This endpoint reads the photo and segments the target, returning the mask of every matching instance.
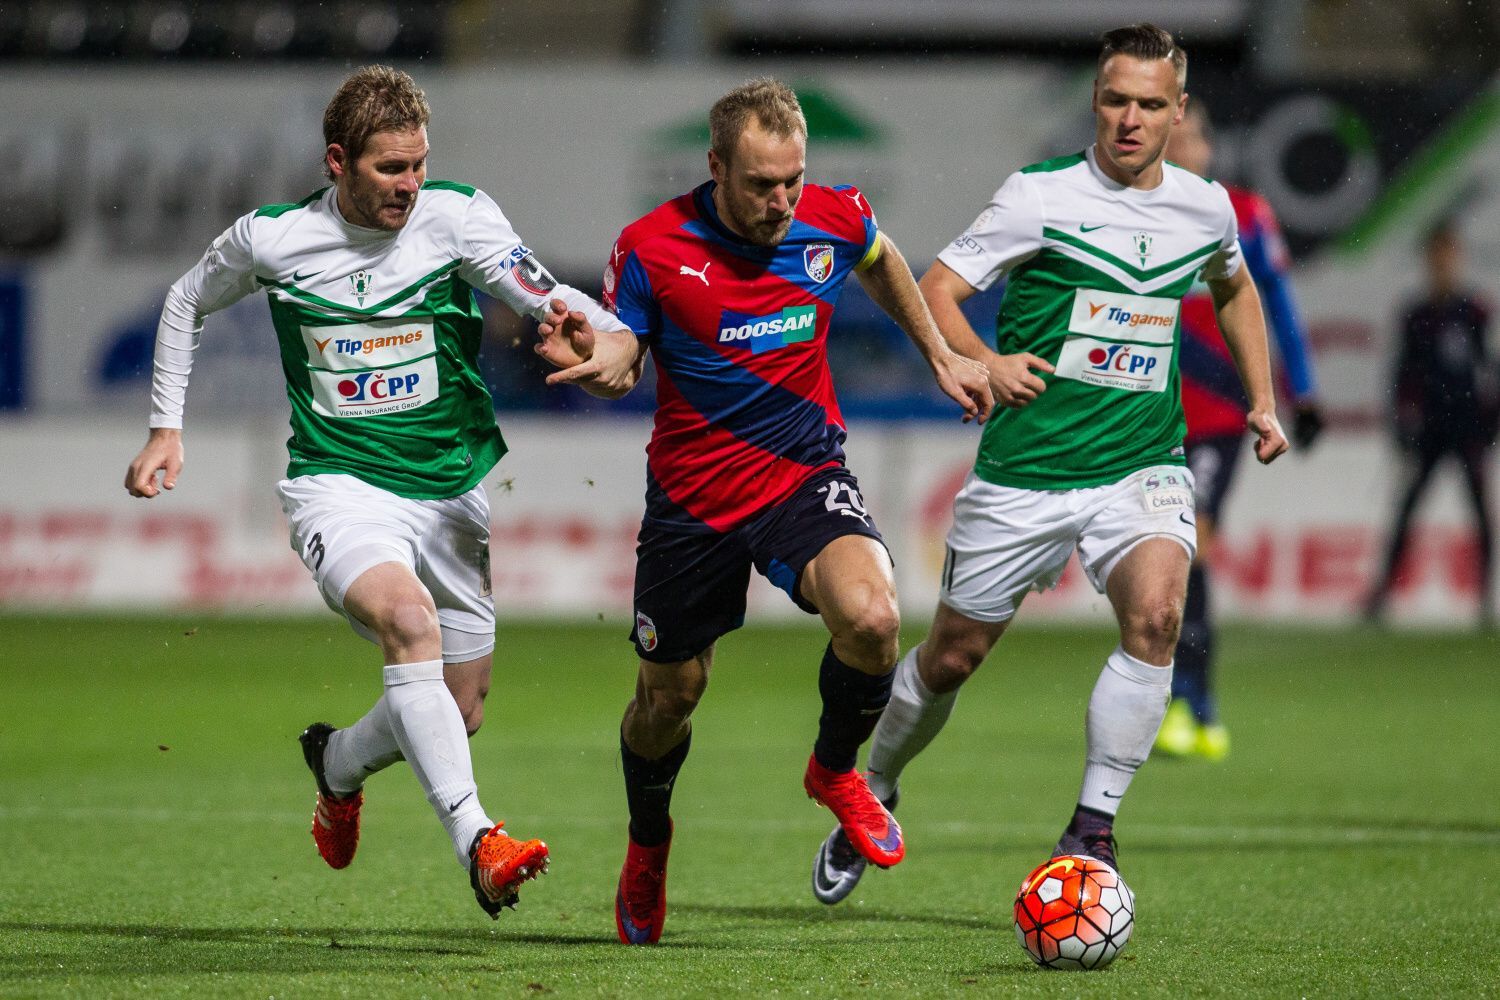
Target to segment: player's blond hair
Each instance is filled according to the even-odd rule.
[[[752,115],[763,129],[781,139],[798,134],[805,140],[807,136],[807,124],[797,96],[791,87],[774,78],[764,77],[751,80],[728,92],[715,102],[709,113],[710,147],[719,159],[727,163],[740,137],[747,128]]]
[[[1171,61],[1176,77],[1179,94],[1185,90],[1187,71],[1187,54],[1168,31],[1149,23],[1139,23],[1111,30],[1101,35],[1101,48],[1098,59],[1098,68],[1101,72],[1106,62],[1114,55],[1126,55],[1144,61],[1167,59]]]
[[[380,132],[402,132],[427,126],[430,120],[430,108],[424,94],[407,73],[385,65],[370,65],[357,70],[342,83],[325,110],[323,118],[324,145],[337,144],[343,149],[350,163],[358,158],[373,135]],[[332,174],[325,160],[324,171],[331,178]]]

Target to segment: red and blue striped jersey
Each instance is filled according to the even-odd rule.
[[[717,216],[711,181],[665,204],[623,229],[604,272],[605,303],[649,345],[658,384],[654,431],[648,447],[647,524],[683,531],[728,531],[783,500],[818,470],[843,464],[845,428],[832,386],[826,344],[829,322],[843,283],[854,268],[878,256],[878,232],[872,209],[857,188],[805,185],[787,236],[772,248],[751,244],[732,232]]]
[[[1264,197],[1247,189],[1225,185],[1236,215],[1242,253],[1261,297],[1290,395],[1295,400],[1310,398],[1316,387],[1304,325],[1290,288],[1290,257],[1273,211]],[[1228,348],[1218,328],[1211,297],[1206,287],[1198,284],[1183,300],[1180,366],[1188,442],[1243,433],[1248,402]]]

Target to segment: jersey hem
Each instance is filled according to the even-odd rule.
[[[426,490],[414,489],[408,484],[373,476],[366,470],[326,463],[309,461],[298,462],[295,458],[288,464],[287,479],[303,476],[325,474],[349,475],[368,485],[406,499],[419,500],[444,500],[460,496],[477,486],[509,450],[502,442],[498,448],[492,460],[477,462],[469,474],[452,487],[440,487]]]
[[[973,471],[978,478],[989,484],[1009,488],[1044,491],[1086,489],[1114,484],[1139,471],[1158,466],[1187,467],[1185,454],[1140,460],[1111,467],[1107,470],[1084,475],[1061,475],[1055,472],[1033,475],[1022,472],[1004,472],[986,468],[982,460],[975,463]]]

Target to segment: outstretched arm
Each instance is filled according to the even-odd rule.
[[[205,315],[229,306],[255,288],[249,241],[250,216],[243,217],[219,236],[194,268],[182,276],[167,292],[158,326],[153,368],[149,440],[127,469],[123,485],[132,496],[146,498],[156,497],[162,488],[173,490],[184,465],[184,451],[182,441],[183,411],[187,386]],[[157,485],[157,473],[162,473],[161,486]]]
[[[1218,326],[1233,357],[1249,402],[1248,425],[1256,435],[1255,452],[1259,461],[1266,465],[1287,450],[1288,442],[1276,417],[1265,322],[1260,302],[1248,268],[1240,267],[1231,276],[1210,278],[1208,284],[1213,298]]]
[[[1030,403],[1047,388],[1034,371],[1051,373],[1055,369],[1048,361],[1030,353],[1002,355],[989,348],[974,331],[961,311],[960,304],[976,292],[975,288],[940,261],[936,261],[921,279],[920,289],[944,339],[953,350],[986,366],[995,401],[1004,407],[1021,408]]]
[[[904,258],[894,244],[882,234],[878,237],[882,242],[880,254],[864,269],[857,272],[866,291],[881,309],[895,321],[911,340],[931,367],[939,387],[964,410],[964,422],[974,418],[983,423],[988,417],[994,403],[987,372],[983,365],[954,351],[944,340]]]

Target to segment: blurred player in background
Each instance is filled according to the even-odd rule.
[[[1495,363],[1487,347],[1490,308],[1463,285],[1463,245],[1452,221],[1435,226],[1424,242],[1428,289],[1406,309],[1401,321],[1399,346],[1393,378],[1395,432],[1398,445],[1414,459],[1409,481],[1393,524],[1381,572],[1365,606],[1368,618],[1377,619],[1383,614],[1407,542],[1412,515],[1437,466],[1449,455],[1460,464],[1474,513],[1479,545],[1479,610],[1481,626],[1492,627],[1495,613],[1492,572],[1493,542],[1487,495],[1487,467],[1500,413],[1500,390]]]
[[[639,537],[632,638],[640,660],[636,693],[622,719],[621,751],[630,818],[628,847],[615,901],[620,940],[637,945],[659,940],[666,912],[666,870],[673,829],[669,808],[674,781],[689,751],[692,713],[707,686],[716,640],[742,625],[752,565],[808,613],[820,614],[831,634],[818,674],[823,713],[804,779],[806,793],[831,809],[861,857],[883,867],[899,863],[905,852],[900,829],[855,769],[856,757],[889,698],[898,645],[899,618],[890,558],[844,459],[845,426],[835,399],[827,359],[828,326],[841,285],[852,274],[918,346],[942,389],[972,417],[984,420],[992,403],[984,369],[944,345],[902,255],[877,227],[872,207],[857,188],[804,184],[807,126],[795,93],[777,80],[754,80],[724,95],[710,111],[710,180],[623,229],[603,277],[606,300],[652,354],[658,378],[658,405],[648,457],[647,508]],[[553,382],[589,377],[615,383],[630,377],[628,367],[592,360],[548,379]]]
[[[239,218],[168,292],[157,334],[149,441],[127,470],[125,487],[138,498],[173,489],[183,468],[183,404],[204,317],[262,288],[267,293],[291,406],[290,464],[277,488],[296,548],[329,605],[382,650],[384,692],[365,716],[344,730],[313,723],[299,738],[318,790],[312,833],[321,856],[334,869],[349,865],[357,847],[363,784],[368,776],[403,758],[410,764],[468,876],[479,905],[492,916],[516,901],[519,886],[545,869],[549,850],[540,840],[512,840],[480,805],[467,740],[480,726],[490,680],[495,618],[489,578],[489,507],[481,480],[506,451],[490,397],[475,367],[482,323],[471,290],[481,289],[520,313],[555,321],[570,311],[586,334],[598,323],[602,354],[615,342],[603,330],[629,331],[582,293],[554,282],[490,198],[470,186],[427,179],[429,105],[407,73],[372,65],[347,78],[324,112],[325,171],[333,183],[297,203],[268,206]]]
[[[1269,463],[1288,447],[1275,415],[1264,320],[1236,236],[1235,214],[1224,188],[1164,162],[1165,144],[1185,105],[1186,55],[1169,34],[1151,25],[1134,25],[1104,34],[1093,95],[1097,139],[1087,151],[1030,166],[1008,177],[968,230],[942,251],[920,286],[944,337],[956,351],[985,362],[1000,410],[984,431],[975,467],[956,497],[936,615],[928,638],[899,661],[889,705],[870,743],[868,779],[872,791],[894,809],[901,771],[946,724],[958,691],[1005,631],[1027,592],[1055,585],[1075,549],[1091,583],[1110,600],[1120,627],[1120,643],[1108,657],[1087,705],[1085,769],[1077,808],[1053,851],[1116,863],[1114,816],[1137,770],[1147,757],[1169,701],[1173,658],[1196,535],[1190,474],[1186,471],[1176,341],[1180,302],[1200,273],[1209,283],[1219,322],[1245,386],[1258,459]],[[830,905],[846,897],[864,872],[864,861],[835,829],[817,852],[813,880],[814,896]],[[985,346],[963,316],[959,304],[1004,275],[1009,276],[997,323],[998,353]]]
[[[1229,349],[1215,322],[1213,297],[1207,288],[1197,284],[1183,300],[1180,352],[1183,403],[1187,425],[1186,458],[1194,477],[1198,551],[1190,571],[1185,609],[1172,680],[1172,701],[1154,745],[1157,751],[1172,755],[1196,754],[1211,760],[1221,760],[1229,750],[1229,733],[1220,720],[1212,685],[1214,641],[1209,567],[1221,511],[1245,447],[1245,395]],[[1298,448],[1309,448],[1323,428],[1310,352],[1289,279],[1290,258],[1270,204],[1258,193],[1225,184],[1236,218],[1242,255],[1264,303],[1295,410],[1291,438]],[[1189,101],[1182,122],[1171,130],[1166,159],[1200,176],[1208,178],[1213,154],[1209,117],[1201,100]]]

